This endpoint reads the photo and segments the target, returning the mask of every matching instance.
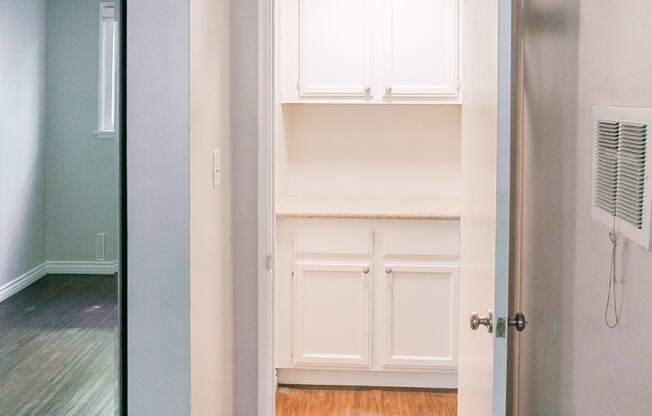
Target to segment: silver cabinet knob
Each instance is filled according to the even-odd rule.
[[[390,266],[386,266],[385,271],[386,274],[391,274],[392,272],[392,267]]]
[[[472,330],[477,330],[481,326],[486,326],[488,333],[493,333],[493,313],[490,311],[487,316],[480,316],[476,313],[472,313],[470,320],[470,326]]]
[[[518,332],[523,332],[528,322],[526,319],[525,315],[523,313],[517,312],[514,316],[509,318],[508,321],[508,325],[515,328]]]
[[[371,93],[371,86],[368,85],[364,87],[364,93],[368,95]]]
[[[364,274],[368,274],[370,272],[370,268],[368,265],[363,267],[363,272]]]
[[[392,87],[390,86],[386,86],[386,87],[385,91],[388,96],[392,94]]]

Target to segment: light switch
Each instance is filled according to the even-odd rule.
[[[212,162],[213,167],[212,171],[213,179],[213,187],[218,188],[221,182],[221,153],[219,149],[212,152]]]

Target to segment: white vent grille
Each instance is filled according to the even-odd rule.
[[[650,158],[647,140],[648,125],[652,125],[652,110],[619,108],[615,107],[595,107],[594,112],[594,150],[592,204],[592,217],[610,227],[615,225],[619,233],[650,249],[650,221],[652,217],[652,207],[647,174]]]
[[[641,229],[643,224],[644,195],[645,187],[647,124],[641,123],[621,122],[620,127],[619,160],[618,167],[618,183],[616,209],[616,215],[620,218]]]
[[[594,204],[614,216],[616,212],[617,186],[618,158],[618,153],[620,125],[619,122],[598,120],[596,127],[596,177],[594,183]]]

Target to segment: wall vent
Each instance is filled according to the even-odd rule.
[[[592,218],[609,227],[614,227],[619,234],[651,250],[650,223],[652,219],[652,204],[648,175],[651,158],[650,147],[647,142],[649,129],[652,128],[652,109],[644,109],[613,107],[594,107],[594,140],[592,190]]]

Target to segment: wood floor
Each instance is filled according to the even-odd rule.
[[[117,381],[116,353],[117,343],[117,279],[113,276],[61,276],[51,275],[44,278],[0,304],[0,415],[23,416],[74,416],[114,416]]]
[[[336,388],[328,387],[324,388],[312,387],[283,386],[278,388],[276,394],[276,416],[455,416],[457,412],[457,394],[453,391],[405,390],[374,388]]]

